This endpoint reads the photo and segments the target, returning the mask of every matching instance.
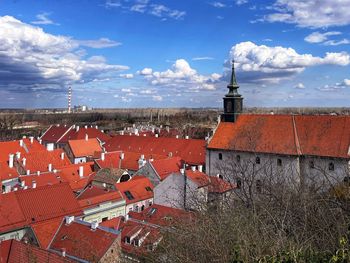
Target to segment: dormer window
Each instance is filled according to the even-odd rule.
[[[125,191],[124,193],[129,200],[133,200],[134,198],[130,191]]]

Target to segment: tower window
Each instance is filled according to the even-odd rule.
[[[256,161],[255,159],[256,164],[260,164],[261,160],[260,161],[260,157],[256,157]]]
[[[350,185],[350,177],[349,176],[345,176],[347,177],[344,177],[343,182],[348,185]]]
[[[277,164],[278,166],[282,166],[282,159],[277,159]]]
[[[314,161],[310,161],[309,163],[309,167],[312,169],[316,168],[315,167]]]
[[[241,189],[242,185],[242,183],[241,178],[236,178],[236,183],[237,189]]]
[[[261,180],[256,180],[256,191],[257,193],[261,193],[262,191],[262,184]]]
[[[222,160],[222,156],[223,158],[222,153],[219,153],[218,158],[219,156],[219,160]]]
[[[237,155],[236,157],[236,161],[239,163],[241,159],[240,155]]]
[[[334,164],[335,163],[331,162],[329,164],[329,169],[330,171],[334,171],[335,167],[334,168]]]

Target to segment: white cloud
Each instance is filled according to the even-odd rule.
[[[217,2],[211,2],[210,5],[212,5],[214,7],[218,8],[222,8],[226,7],[226,4],[225,4],[221,2],[215,1]]]
[[[77,41],[69,37],[49,34],[44,32],[42,28],[30,25],[22,22],[11,16],[4,16],[0,18],[0,86],[10,89],[15,88],[44,89],[51,88],[51,90],[61,90],[64,85],[78,83],[86,83],[102,77],[108,74],[128,69],[127,66],[107,64],[103,56],[95,56],[85,59],[74,53],[79,46]]]
[[[112,8],[122,8],[133,12],[144,13],[158,17],[165,21],[168,18],[173,18],[171,19],[179,20],[183,19],[186,14],[185,11],[176,10],[162,4],[151,4],[149,0],[106,0],[105,7],[109,9]]]
[[[236,5],[242,5],[248,3],[248,0],[235,0]]]
[[[350,58],[349,54],[345,52],[337,53],[333,53],[327,52],[323,58],[311,55],[312,54],[299,54],[292,48],[287,48],[279,46],[271,47],[264,45],[259,46],[249,41],[247,42],[242,42],[232,47],[230,53],[230,60],[235,59],[237,71],[240,71],[240,79],[247,82],[278,82],[282,79],[290,77],[305,70],[306,67],[321,65],[334,65],[345,66],[350,64]]]
[[[101,38],[97,40],[77,40],[77,42],[79,45],[93,48],[104,48],[120,46],[121,44],[120,42],[114,41],[107,38]]]
[[[305,87],[303,83],[299,83],[294,87],[297,89],[305,89]]]
[[[45,12],[43,13],[37,14],[36,16],[37,20],[35,21],[30,22],[33,24],[40,25],[58,25],[60,24],[53,22],[48,16],[52,13]]]
[[[153,72],[154,71],[150,68],[145,68],[140,71],[137,71],[137,74],[144,75],[151,75]]]
[[[350,86],[350,79],[344,79],[343,83],[345,84],[343,85]]]
[[[271,8],[276,12],[272,13],[264,17],[263,21],[274,22],[282,22],[294,24],[300,27],[319,28],[334,26],[342,26],[350,24],[350,0],[277,0]]]
[[[201,89],[206,90],[216,90],[215,84],[221,79],[221,75],[215,73],[209,76],[199,75],[196,70],[190,67],[189,63],[183,59],[177,59],[171,68],[161,72],[156,71],[150,75],[146,75],[145,78],[149,80],[152,85],[164,87],[169,87],[180,88],[188,90],[192,92],[197,92]]]
[[[209,60],[213,60],[215,58],[206,56],[204,57],[195,57],[191,59],[194,61]]]
[[[159,95],[155,95],[153,96],[152,97],[153,101],[162,101],[163,99],[163,97]]]
[[[350,44],[350,40],[346,39],[341,39],[343,40],[329,40],[323,43],[324,45],[329,46],[335,46],[347,44]]]
[[[127,74],[120,74],[119,76],[126,79],[131,79],[135,76],[133,74],[129,73]]]
[[[329,32],[322,33],[318,32],[314,32],[304,38],[305,41],[311,43],[319,43],[323,42],[327,40],[329,36],[339,35],[342,33],[340,32],[335,31],[331,31]]]
[[[124,92],[129,93],[131,92],[131,89],[127,88],[124,88],[120,91]]]

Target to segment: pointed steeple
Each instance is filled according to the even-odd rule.
[[[242,111],[243,107],[243,98],[238,92],[239,85],[237,83],[235,72],[234,64],[234,60],[232,60],[232,70],[231,75],[230,82],[227,87],[229,91],[225,96],[223,99],[224,101],[224,114],[221,115],[221,120],[225,122],[234,122],[237,120],[238,116]]]

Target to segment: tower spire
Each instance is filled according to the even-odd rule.
[[[225,122],[234,122],[237,120],[238,116],[242,111],[243,105],[243,98],[238,92],[239,85],[237,83],[235,72],[234,64],[234,60],[232,60],[232,69],[230,81],[227,87],[229,91],[225,96],[223,99],[224,101],[224,114],[221,115],[221,120]]]

